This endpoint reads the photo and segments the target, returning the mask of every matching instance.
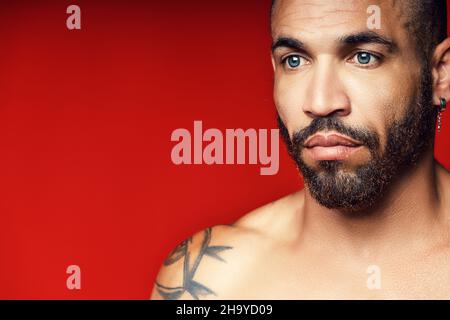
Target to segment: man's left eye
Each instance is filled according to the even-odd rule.
[[[378,62],[379,60],[380,59],[376,56],[370,53],[366,52],[357,52],[352,58],[353,62],[362,66],[370,66]]]

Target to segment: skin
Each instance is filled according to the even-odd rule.
[[[395,179],[386,196],[374,207],[351,215],[321,206],[310,196],[307,184],[304,189],[248,213],[232,225],[221,225],[201,231],[185,241],[172,252],[158,274],[151,299],[200,299],[450,299],[450,173],[434,159],[433,148],[430,147],[417,165]],[[376,131],[381,139],[381,146],[385,145],[387,124],[394,119],[399,119],[407,112],[409,97],[413,96],[419,80],[420,61],[414,53],[415,48],[403,26],[402,8],[390,1],[328,1],[280,0],[274,14],[272,24],[272,34],[274,42],[281,37],[288,37],[303,42],[308,49],[300,53],[306,58],[299,69],[287,70],[280,58],[300,52],[284,47],[276,48],[272,57],[275,77],[274,98],[278,111],[290,134],[307,126],[316,117],[324,117],[334,113],[350,124],[357,124]],[[348,34],[367,31],[367,7],[374,4],[379,5],[382,13],[382,28],[374,32],[394,40],[397,45],[393,51],[378,43],[363,43],[344,49],[337,44],[337,39]],[[435,48],[431,62],[433,79],[433,105],[439,105],[439,96],[450,100],[450,40],[446,39]],[[383,61],[366,66],[359,65],[353,55],[358,49],[384,56]],[[367,284],[369,277],[368,268],[375,265],[380,269],[381,289],[371,289]],[[369,155],[363,150],[356,156],[348,159],[345,166],[350,170],[368,161]],[[309,165],[314,166],[314,161],[305,158]]]

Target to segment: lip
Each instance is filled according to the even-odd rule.
[[[304,150],[310,158],[316,161],[333,160],[345,160],[353,154],[357,152],[362,149],[362,144],[352,139],[335,133],[332,133],[327,135],[317,134],[308,139],[304,146],[306,146]]]
[[[332,147],[337,146],[356,147],[361,146],[361,143],[350,138],[339,134],[331,133],[332,134],[325,135],[321,134],[317,134],[308,139],[304,145],[306,148],[321,147]]]

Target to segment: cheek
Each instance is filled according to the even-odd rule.
[[[400,76],[395,73],[391,74],[379,74],[375,77],[365,77],[364,79],[348,76],[345,84],[352,106],[352,111],[349,122],[358,123],[363,127],[373,131],[377,133],[380,139],[380,143],[383,151],[386,144],[387,138],[387,131],[394,121],[402,119],[409,108],[415,93],[413,80],[406,81]]]
[[[347,123],[355,127],[372,131],[377,133],[380,139],[380,142],[383,146],[386,139],[386,131],[387,125],[395,112],[395,106],[392,105],[392,94],[388,88],[378,88],[374,91],[370,86],[362,85],[362,82],[351,83],[348,87],[352,110]]]

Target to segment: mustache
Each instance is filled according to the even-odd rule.
[[[380,145],[380,140],[377,133],[368,129],[351,127],[343,123],[341,119],[335,116],[315,118],[306,128],[294,132],[291,140],[287,128],[279,115],[278,114],[277,120],[281,135],[288,147],[289,151],[295,152],[302,148],[307,139],[318,132],[323,131],[330,131],[332,130],[360,142],[363,145],[374,151],[379,149]]]

